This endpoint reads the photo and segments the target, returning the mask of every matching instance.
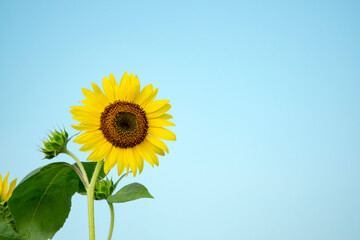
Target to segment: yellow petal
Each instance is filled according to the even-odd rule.
[[[159,164],[158,158],[157,157],[154,151],[151,147],[152,146],[148,145],[146,141],[143,141],[141,144],[137,145],[138,149],[140,148],[140,151],[137,152],[140,154],[141,158],[142,157],[154,167],[153,163],[154,164],[158,166]]]
[[[83,133],[76,138],[74,140],[75,143],[84,144],[88,143],[90,141],[95,138],[99,139],[97,138],[103,137],[101,131],[90,131],[92,132],[87,132]]]
[[[71,110],[69,111],[73,114],[74,118],[81,117],[89,118],[92,121],[100,121],[101,113],[90,112],[86,112],[77,110]]]
[[[111,151],[112,146],[113,147],[110,143],[106,143],[101,145],[90,154],[87,159],[89,161],[93,161],[95,162],[103,160]]]
[[[97,119],[97,118],[90,117],[78,115],[74,115],[72,118],[77,121],[86,125],[99,126],[100,126],[100,118]]]
[[[100,118],[89,117],[80,115],[74,115],[72,118],[78,121],[88,125],[100,125]]]
[[[97,114],[101,114],[102,110],[96,107],[90,106],[72,106],[71,109],[74,110],[81,112],[94,113],[97,115]]]
[[[119,85],[118,86],[117,82],[113,74],[111,73],[110,72],[109,79],[111,84],[113,85],[114,89],[115,96],[115,100],[119,100],[118,99],[119,95],[118,97]]]
[[[137,167],[136,160],[134,156],[133,151],[132,152],[131,148],[127,148],[125,149],[126,153],[126,157],[130,165],[131,169],[132,172],[134,177],[136,176],[137,172]]]
[[[126,156],[126,152],[124,148],[116,148],[118,153],[118,176],[119,174],[119,177],[122,172],[120,174],[119,171],[119,162],[122,162],[122,166],[123,164],[124,166],[123,172],[125,168],[126,168],[127,173],[126,174],[127,177],[129,173],[129,162],[127,160]]]
[[[80,151],[85,152],[93,150],[97,148],[102,145],[107,143],[107,140],[102,137],[98,137],[100,138],[94,138],[92,139],[79,149]]]
[[[149,124],[149,127],[160,127],[171,126],[175,126],[175,124],[169,121],[162,119],[156,118],[154,119],[150,119],[148,120]]]
[[[85,97],[86,97],[87,103],[92,103],[89,105],[92,105],[100,109],[105,109],[103,108],[110,104],[109,103],[107,99],[103,95],[95,93],[87,89],[83,88],[82,91]],[[97,88],[97,85],[93,83],[92,82],[94,88],[95,85]],[[83,103],[85,104],[84,101]]]
[[[136,74],[135,78],[132,83],[133,85],[133,90],[135,94],[134,99],[140,94],[140,82],[138,77]]]
[[[92,125],[81,123],[77,125],[71,125],[71,127],[77,130],[82,131],[92,131],[99,130],[99,127],[101,126],[97,125]]]
[[[0,203],[2,199],[1,197],[2,189],[2,177],[0,173]]]
[[[140,105],[141,106],[144,101],[149,98],[151,94],[153,89],[153,85],[151,84],[148,85],[142,89],[142,90],[139,94],[135,99],[134,102]]]
[[[155,137],[165,140],[176,140],[176,135],[174,133],[167,129],[163,128],[157,128],[151,127],[148,129],[148,133]]]
[[[146,114],[148,118],[157,118],[167,112],[171,107],[171,105],[169,104],[167,104],[165,105],[156,111],[148,114],[148,113]]]
[[[152,92],[150,96],[146,99],[144,101],[142,104],[143,107],[144,105],[144,107],[155,99],[156,96],[158,91],[158,88],[155,88]]]
[[[110,73],[109,77],[110,83],[114,86],[118,85],[116,81],[116,79],[112,73]]]
[[[146,141],[143,141],[144,145],[146,149],[146,150],[152,159],[156,166],[157,165],[158,167],[159,163],[158,158],[154,151],[150,145],[148,145]]]
[[[137,165],[139,169],[139,174],[143,171],[144,163],[143,159],[135,149],[136,148],[131,148],[134,154],[135,159],[137,163]]]
[[[115,147],[113,147],[111,152],[108,155],[105,160],[104,167],[104,171],[106,174],[114,167],[117,162],[116,155],[116,151]]]
[[[8,187],[8,183],[9,171],[4,178],[2,184],[2,190],[1,195],[2,199],[5,199],[7,194]]]
[[[82,92],[86,99],[90,100],[94,105],[99,105],[95,103],[98,103],[98,101],[96,101],[96,97],[95,93],[85,88],[80,89],[82,90]]]
[[[122,154],[122,160],[125,166],[127,173],[126,172],[126,177],[127,177],[129,173],[129,167],[130,169],[129,164],[129,163],[127,158],[125,149],[121,149],[120,154],[121,156]]]
[[[117,164],[118,176],[120,176],[123,172],[125,168],[125,165],[123,160],[123,156],[122,149],[118,148],[115,148],[116,154],[115,156],[117,160]]]
[[[86,144],[82,146],[79,150],[79,151],[84,152],[92,151],[93,150],[97,148],[97,145],[91,144]]]
[[[101,110],[97,108],[95,108],[91,106],[72,106],[70,112],[74,114],[72,115],[78,114],[83,116],[84,115],[90,115],[98,117],[101,116]]]
[[[143,141],[146,141],[146,144],[156,153],[162,156],[166,155],[165,154],[164,151],[160,148],[154,145],[147,140],[146,139]]]
[[[10,184],[8,192],[4,200],[5,201],[6,201],[11,197],[12,193],[16,186],[17,178],[13,180]]]
[[[171,116],[173,115],[168,114],[164,114],[158,117],[159,118],[166,120],[174,118]]]
[[[94,91],[94,95],[97,101],[101,101],[103,103],[101,104],[109,105],[110,103],[108,99],[103,92],[95,83],[91,83]]]
[[[115,89],[113,85],[106,76],[105,78],[104,76],[103,81],[103,87],[105,94],[108,99],[110,103],[114,102],[115,98]]]
[[[129,79],[129,84],[127,93],[127,100],[131,102],[134,102],[135,99],[140,92],[140,83],[138,77],[133,75],[134,74],[130,74]]]
[[[125,72],[121,79],[120,84],[118,90],[118,96],[119,100],[127,100],[127,93],[129,82],[129,77],[127,72]]]
[[[134,147],[135,149],[139,154],[142,158],[154,167],[154,162],[151,156],[147,150],[146,145],[145,147],[144,140],[143,142],[139,144]]]
[[[158,110],[164,106],[168,103],[169,103],[169,100],[155,100],[157,101],[153,101],[148,104],[143,108],[146,112],[146,113],[150,113],[154,112]]]
[[[98,109],[98,111],[103,112],[104,108],[108,105],[104,105],[98,102],[95,102],[95,100],[92,100],[86,99],[79,102],[89,107]]]
[[[106,99],[106,97],[103,92],[98,85],[92,82],[91,82],[93,89],[94,93],[99,96],[100,96],[105,99]]]
[[[162,149],[168,153],[169,153],[169,150],[165,143],[159,139],[154,137],[150,135],[147,135],[145,139],[147,140],[154,145]]]
[[[92,150],[94,151],[88,156],[87,161],[91,161],[96,162],[100,161],[104,159],[106,154],[102,151],[99,149],[94,149],[96,150]]]

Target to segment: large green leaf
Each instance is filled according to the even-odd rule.
[[[153,198],[153,197],[148,191],[145,186],[139,183],[133,183],[128,185],[127,185],[122,188],[115,194],[107,198],[107,201],[111,203],[121,203],[136,200],[142,198]]]
[[[68,216],[71,205],[71,199],[73,195],[79,188],[79,178],[70,164],[62,162],[52,163],[34,171],[27,176],[15,189],[11,197],[8,202],[9,208],[14,219],[19,234],[30,240],[40,240],[52,238],[54,235],[63,225]]]
[[[19,185],[26,180],[32,176],[38,173],[43,167],[40,167],[36,169],[27,174],[21,181],[18,185]]]
[[[23,238],[15,232],[9,227],[5,221],[1,220],[0,221],[0,240],[26,240]]]
[[[83,165],[87,174],[87,175],[89,182],[90,182],[94,171],[97,163],[95,162],[82,162]],[[82,182],[82,181],[79,182],[79,186],[78,193],[79,193],[83,195],[86,195],[86,190]],[[106,175],[104,171],[103,164],[100,171],[98,178],[101,179],[105,177]],[[74,165],[78,168],[79,168],[77,164]]]

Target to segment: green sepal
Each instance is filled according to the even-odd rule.
[[[124,174],[117,180],[118,181],[114,184],[111,178],[111,180],[108,179],[96,182],[95,188],[94,191],[94,199],[97,200],[101,200],[106,199],[113,193],[121,179],[125,177],[126,174]]]
[[[45,147],[46,150],[52,152],[53,149],[52,148],[51,144],[48,142],[43,141],[43,143]],[[50,150],[47,150],[48,149]]]
[[[56,142],[50,142],[52,148],[56,153],[57,148],[58,149],[60,150],[62,146],[62,145]]]
[[[56,135],[55,133],[54,138],[56,142],[61,142],[62,140],[63,139],[59,136],[59,132],[58,132],[55,130]]]
[[[107,198],[107,201],[111,203],[121,203],[136,200],[142,198],[154,198],[142,184],[136,182],[125,186],[119,190],[116,194],[112,195]]]
[[[114,189],[114,184],[112,180],[113,179],[103,179],[103,180],[96,182],[94,192],[94,199],[96,200],[100,200],[105,199],[109,196],[111,195],[115,188]]]
[[[8,207],[8,206],[7,202],[1,202],[0,205],[0,219],[2,219],[12,230],[16,232],[16,225],[13,217]],[[0,233],[1,235],[1,231]],[[0,238],[1,240],[1,236]]]

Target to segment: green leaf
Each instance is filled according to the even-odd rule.
[[[136,200],[142,198],[153,198],[153,197],[143,185],[138,183],[134,183],[127,185],[122,188],[115,194],[107,198],[107,201],[111,203],[121,203]]]
[[[44,167],[37,169],[32,172],[17,186],[8,202],[8,206],[15,221],[18,233],[28,240],[45,240],[53,237],[54,235],[63,225],[68,216],[71,205],[71,198],[78,189],[80,180],[76,173],[70,164],[62,162],[48,164]]]
[[[41,168],[38,168],[27,174],[21,181],[18,185],[19,185],[34,175],[35,175],[40,172],[40,170],[44,167],[39,167]]]
[[[0,220],[0,240],[25,240],[25,238],[23,238],[15,232],[8,226],[4,220]]]
[[[97,163],[95,162],[82,162],[83,165],[87,174],[87,175],[89,182],[90,182],[94,171]],[[86,195],[86,191],[85,187],[81,181],[79,183],[79,187],[78,192],[79,194]],[[103,179],[106,175],[104,171],[103,165],[100,170],[98,178],[101,179]],[[78,168],[79,168],[77,164],[74,165]]]

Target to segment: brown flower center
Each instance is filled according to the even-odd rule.
[[[142,142],[145,138],[147,134],[148,127],[148,123],[145,112],[138,104],[121,101],[115,101],[115,102],[107,106],[101,115],[100,124],[100,128],[106,140],[116,147],[123,148],[129,148],[133,147]]]

